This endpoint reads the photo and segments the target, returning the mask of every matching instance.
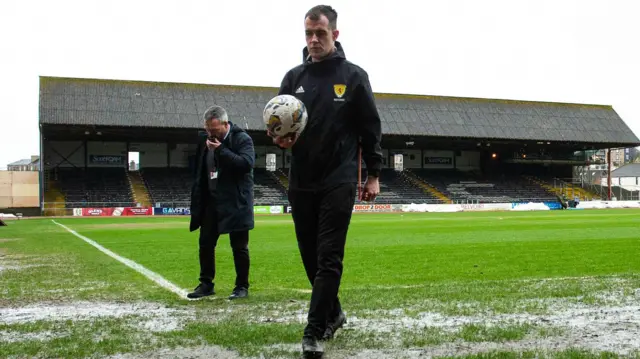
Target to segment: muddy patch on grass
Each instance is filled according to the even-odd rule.
[[[28,333],[15,331],[5,330],[0,330],[0,342],[6,342],[10,343],[26,341],[49,341],[53,339],[64,337],[66,334],[59,333],[55,333],[51,331],[27,332]]]
[[[106,358],[111,359],[136,359],[140,358],[161,359],[185,358],[196,359],[208,359],[212,358],[227,359],[238,359],[242,358],[239,354],[233,351],[227,350],[217,346],[201,346],[188,348],[182,347],[167,349],[161,349],[139,353],[133,353],[119,354],[112,356]]]
[[[72,286],[63,288],[51,289],[45,292],[55,294],[66,293],[77,293],[81,292],[92,291],[103,290],[109,287],[109,283],[105,282],[87,282],[80,286]]]
[[[49,304],[41,303],[20,307],[10,307],[0,308],[0,324],[14,324],[31,323],[39,321],[62,321],[71,320],[76,321],[100,318],[130,318],[132,325],[144,331],[161,332],[180,329],[188,320],[192,320],[195,316],[193,310],[171,308],[153,303],[124,303],[102,302],[75,302],[63,304]]]
[[[34,267],[38,267],[45,266],[45,264],[41,263],[42,258],[35,256],[31,256],[11,254],[6,254],[6,251],[0,250],[0,274],[4,271],[13,271],[25,269]]]
[[[339,349],[326,351],[325,359],[404,359],[450,357],[457,357],[487,353],[504,352],[511,352],[515,353],[532,352],[538,353],[535,357],[556,357],[557,353],[570,350],[597,353],[599,349],[586,348],[578,341],[567,340],[565,337],[557,339],[527,340],[520,341],[495,343],[496,342],[481,342],[473,343],[460,341],[424,348],[398,349],[373,349],[357,350]],[[640,355],[639,351],[617,351],[618,355],[634,357]],[[567,355],[567,357],[577,357],[573,355]]]
[[[417,307],[378,311],[364,311],[353,314],[347,313],[348,321],[340,334],[346,342],[336,347],[334,355],[328,357],[345,358],[349,357],[362,358],[395,358],[473,354],[501,350],[520,352],[525,351],[560,351],[570,349],[613,352],[622,355],[640,354],[640,289],[593,293],[590,297],[598,299],[596,303],[583,301],[583,298],[530,299],[539,302],[547,309],[542,313],[519,312],[515,313],[493,313],[489,311],[477,311],[472,315],[448,315],[434,311],[419,311]],[[255,322],[306,323],[306,306],[288,306],[283,308],[262,311],[260,315],[251,319]],[[351,337],[361,340],[363,333],[368,338],[375,338],[375,342],[391,350],[343,352]],[[430,340],[431,344],[415,344],[411,339],[416,336],[426,339],[432,333],[441,333],[441,341]],[[362,349],[362,343],[354,342],[354,347]],[[415,350],[407,348],[415,345],[422,347]],[[290,351],[293,347],[285,346],[284,351]],[[478,330],[481,334],[473,335],[473,330]]]
[[[0,264],[0,273],[4,271],[16,271],[34,267],[39,267],[43,265],[3,265],[1,262]]]
[[[451,333],[458,332],[466,326],[497,327],[520,325],[529,325],[539,328],[559,328],[563,334],[550,338],[531,338],[520,341],[493,343],[448,343],[439,347],[430,348],[440,355],[458,354],[466,347],[470,353],[481,352],[498,349],[519,350],[531,350],[544,349],[557,350],[571,348],[580,348],[601,351],[608,351],[624,355],[640,350],[640,303],[634,305],[615,307],[599,307],[573,306],[548,315],[516,314],[508,314],[489,316],[447,316],[437,313],[421,313],[413,317],[408,317],[388,312],[380,316],[384,318],[365,319],[351,316],[347,328],[362,331],[372,331],[392,336],[403,331],[416,331],[433,328]]]

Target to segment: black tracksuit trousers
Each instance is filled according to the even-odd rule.
[[[216,210],[215,209],[215,200],[209,200],[206,207],[202,225],[200,230],[199,241],[200,282],[210,284],[214,281],[216,273],[215,256],[215,250],[220,235],[218,231]],[[249,231],[229,232],[230,242],[232,250],[236,274],[235,286],[240,287],[249,288],[249,273],[250,261],[248,245],[249,239]]]
[[[313,288],[308,315],[308,322],[303,335],[320,339],[324,333],[328,321],[333,320],[342,310],[338,297],[338,293],[343,269],[343,261],[345,244],[356,195],[356,184],[343,184],[320,191],[303,191],[289,190],[289,197],[298,245],[306,273]]]

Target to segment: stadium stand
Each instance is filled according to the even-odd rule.
[[[190,173],[194,159],[193,147],[202,128],[202,114],[212,103],[225,107],[231,120],[249,133],[260,156],[255,173],[255,205],[276,205],[286,202],[288,155],[276,147],[265,133],[262,115],[264,104],[277,94],[277,87],[235,86],[71,78],[41,77],[39,118],[43,175],[43,211],[56,210],[62,193],[67,203],[66,208],[84,207],[90,203],[103,202],[112,206],[135,202],[131,188],[136,188],[136,178],[126,176],[125,168],[105,169],[113,159],[126,166],[126,153],[139,152],[141,173],[152,203],[188,204],[192,179]],[[572,168],[590,165],[590,153],[607,148],[628,148],[640,145],[640,141],[611,106],[506,100],[375,93],[376,102],[382,122],[384,156],[388,167],[393,167],[392,155],[404,155],[404,172],[384,169],[381,180],[382,193],[375,202],[400,204],[413,202],[442,203],[465,201],[480,203],[554,199],[559,187],[566,186],[556,179],[574,177]],[[274,173],[265,171],[265,153],[277,155],[278,170]],[[144,196],[142,190],[134,194],[139,203]],[[584,193],[581,189],[562,193]],[[51,177],[51,171],[60,173]]]
[[[276,174],[263,168],[256,168],[254,171],[254,205],[284,205],[288,204],[285,187],[281,183]]]
[[[426,192],[422,189],[414,184],[403,172],[399,172],[393,169],[382,169],[380,177],[380,187],[381,191],[375,203],[390,204],[428,203],[441,203],[440,199]]]
[[[601,200],[606,198],[596,192],[590,190],[588,185],[582,187],[581,183],[572,183],[568,182],[549,174],[525,174],[523,177],[545,189],[547,192],[552,193],[558,196],[571,199],[576,198],[583,200]]]
[[[66,208],[77,208],[97,206],[103,205],[107,203],[119,206],[133,206],[134,202],[124,168],[56,168],[57,181],[64,196]]]
[[[189,203],[191,199],[190,196],[191,187],[193,183],[193,175],[188,168],[155,168],[152,167],[140,169],[140,173],[146,185],[153,204],[155,205],[163,203],[178,206],[183,206]]]

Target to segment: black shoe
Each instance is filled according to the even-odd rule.
[[[228,299],[231,300],[248,297],[248,289],[243,287],[235,287]]]
[[[215,293],[213,284],[210,284],[200,283],[195,289],[193,292],[188,294],[187,297],[192,299],[199,298],[207,296],[214,295]]]
[[[343,326],[347,322],[345,313],[341,311],[338,315],[337,317],[336,317],[327,324],[327,328],[325,330],[322,340],[329,340],[333,338],[335,334],[335,332]]]
[[[323,358],[324,350],[322,342],[313,337],[304,336],[302,342],[302,358],[307,359],[318,359]]]

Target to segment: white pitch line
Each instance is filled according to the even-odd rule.
[[[129,259],[123,257],[109,250],[90,239],[59,223],[52,219],[52,222],[68,231],[75,236],[81,239],[109,256],[122,263],[148,278],[162,287],[178,295],[179,297],[188,299],[187,297],[187,292],[164,278],[160,275]]]

